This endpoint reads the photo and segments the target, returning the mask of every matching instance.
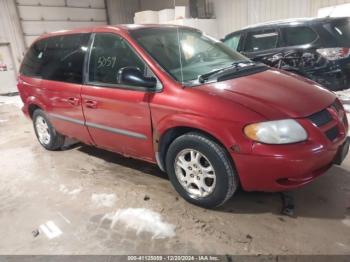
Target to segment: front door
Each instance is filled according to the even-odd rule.
[[[94,39],[89,61],[86,83],[82,89],[82,97],[83,109],[86,121],[86,125],[92,138],[97,146],[127,155],[151,161],[154,159],[153,149],[151,120],[149,104],[149,97],[150,95],[144,87],[126,86],[120,85],[117,80],[117,74],[120,69],[129,66],[137,67],[144,71],[146,75],[151,73],[145,64],[142,60],[134,51],[125,40],[115,34],[109,33],[97,33]]]

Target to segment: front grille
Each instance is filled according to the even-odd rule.
[[[327,137],[330,141],[334,141],[337,138],[339,134],[339,130],[337,126],[334,126],[334,127],[325,132],[325,133]]]
[[[332,121],[332,118],[330,114],[326,108],[325,110],[323,110],[308,117],[316,126],[320,127],[325,125],[331,121]]]
[[[311,122],[322,130],[327,138],[331,141],[333,142],[340,134],[340,125],[348,126],[346,114],[343,115],[345,116],[341,119],[338,117],[345,112],[339,100],[337,99],[332,105],[325,109],[308,117],[308,118]],[[331,128],[325,127],[328,123],[330,127]],[[333,116],[333,112],[335,113]]]

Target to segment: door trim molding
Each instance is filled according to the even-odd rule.
[[[86,126],[111,132],[112,133],[123,135],[135,138],[142,139],[146,140],[148,138],[143,134],[142,134],[130,131],[127,130],[114,128],[98,124],[90,122],[86,122]]]
[[[94,128],[102,130],[121,135],[123,135],[139,139],[147,140],[147,136],[143,134],[130,131],[123,129],[114,128],[107,126],[98,124],[91,122],[84,122],[84,121],[69,117],[57,114],[51,113],[49,115],[50,117],[69,122],[76,124],[81,125],[92,128]]]
[[[58,120],[63,120],[69,122],[81,125],[85,125],[85,122],[84,121],[73,118],[67,117],[62,115],[51,113],[48,115],[53,118],[60,119]]]

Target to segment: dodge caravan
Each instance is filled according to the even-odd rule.
[[[44,35],[32,44],[21,65],[18,88],[24,104],[23,112],[32,119],[35,132],[40,144],[48,150],[60,150],[67,138],[73,138],[87,144],[153,163],[168,174],[171,182],[178,193],[191,203],[209,208],[221,205],[233,195],[239,186],[248,191],[286,191],[302,186],[312,181],[334,164],[340,164],[347,154],[349,146],[347,138],[348,124],[343,107],[335,95],[309,80],[256,63],[197,30],[185,27],[150,25],[119,25],[56,32]]]

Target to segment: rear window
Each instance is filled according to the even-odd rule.
[[[44,57],[43,66],[41,74],[44,79],[66,82],[77,83],[82,83],[83,69],[84,58],[85,54],[88,49],[89,34],[80,34],[78,35],[69,35],[53,37],[47,39],[46,49],[45,49],[43,57]]]
[[[278,32],[275,30],[263,30],[265,31],[247,33],[247,37],[245,47],[245,51],[248,52],[256,52],[275,48],[277,47],[278,39]]]
[[[284,42],[283,46],[293,46],[309,44],[316,40],[318,36],[311,28],[304,26],[300,26],[302,27],[293,27],[283,28],[282,31],[283,38]]]
[[[58,81],[74,83],[82,83],[84,58],[88,48],[89,34],[78,34],[74,35],[67,35],[50,37],[39,41],[33,45],[27,53],[23,61],[21,69],[21,74],[34,77],[40,77],[44,79]]]
[[[41,77],[41,67],[43,59],[43,54],[45,47],[45,41],[43,40],[39,40],[31,46],[31,47],[26,54],[25,58],[23,60],[20,71],[21,74],[26,76],[35,77]]]
[[[340,20],[329,23],[327,23],[323,25],[326,30],[330,33],[332,37],[328,40],[335,42],[331,44],[333,45],[337,45],[339,47],[350,47],[350,20]]]

